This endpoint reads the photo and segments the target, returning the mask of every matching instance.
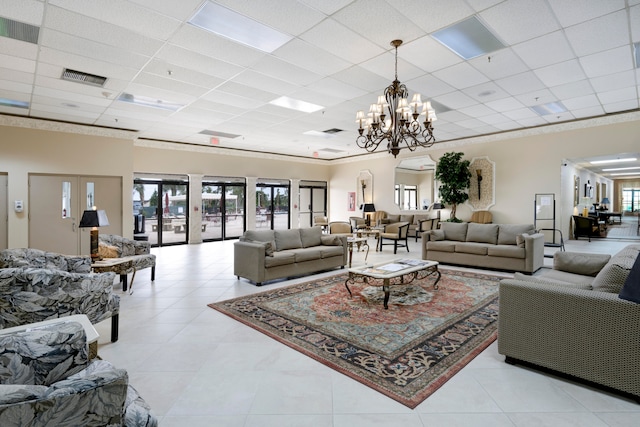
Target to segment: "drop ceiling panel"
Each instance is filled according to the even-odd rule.
[[[0,79],[17,83],[32,84],[34,79],[34,74],[26,72],[4,68],[0,67]]]
[[[242,67],[194,52],[175,45],[168,44],[161,49],[156,56],[157,59],[163,60],[170,64],[188,68],[192,70],[218,77],[224,79],[230,78],[242,71]]]
[[[463,89],[490,81],[486,76],[475,69],[468,63],[461,63],[433,73],[437,77],[449,85],[462,89]]]
[[[602,16],[621,9],[625,7],[625,0],[619,0],[598,1],[586,0],[573,0],[571,1],[551,1],[550,5],[561,25],[568,27],[583,22]]]
[[[306,85],[321,79],[323,76],[318,72],[313,72],[287,62],[281,59],[271,56],[266,56],[249,68],[271,77],[280,79],[299,85]]]
[[[593,78],[624,71],[632,69],[634,65],[632,57],[630,54],[628,46],[623,46],[618,48],[591,55],[582,57],[580,62],[586,74],[589,78]]]
[[[577,60],[571,60],[565,62],[541,68],[534,71],[538,78],[548,87],[552,87],[585,79],[586,77],[581,66],[580,65]]]
[[[2,9],[0,16],[12,19],[21,22],[33,25],[38,26],[42,23],[42,19],[44,12],[44,6],[43,2],[34,0],[2,0]]]
[[[39,56],[39,61],[46,64],[57,65],[61,67],[68,68],[96,75],[101,75],[114,78],[128,80],[132,79],[139,71],[134,68],[120,66],[106,62],[69,53],[46,47],[42,47]]]
[[[488,55],[484,55],[470,60],[469,62],[473,67],[484,75],[492,80],[494,80],[525,72],[529,69],[521,59],[510,49],[502,49]]]
[[[210,90],[208,87],[183,82],[175,80],[168,76],[166,77],[149,73],[140,73],[132,82],[143,85],[162,89],[167,91],[176,92],[189,95],[195,98],[202,96]],[[198,83],[196,80],[194,83]]]
[[[423,0],[396,0],[389,3],[401,13],[426,32],[433,32],[462,20],[468,15],[473,13],[473,11],[464,0],[432,1],[426,2]]]
[[[628,17],[626,11],[620,11],[576,25],[565,30],[566,35],[576,54],[580,56],[587,55],[618,47],[629,43],[629,36]]]
[[[399,49],[398,56],[404,60],[425,71],[431,73],[462,62],[462,58],[457,55],[430,36],[425,36],[418,39],[402,45]]]
[[[548,6],[546,1],[542,2],[526,0],[510,0],[502,3],[485,11],[480,13],[480,17],[487,23],[497,37],[508,44],[516,44],[560,29],[556,19]]]
[[[514,52],[519,55],[527,66],[534,69],[539,68],[573,59],[575,56],[571,47],[565,35],[564,31],[557,31],[514,45],[513,48]]]
[[[170,78],[170,79],[191,84],[196,84],[211,89],[219,85],[225,81],[224,79],[200,72],[186,67],[168,63],[163,60],[155,59],[151,61],[143,68],[144,72]]]
[[[324,50],[301,40],[293,40],[273,52],[273,55],[283,60],[302,68],[324,74],[333,74],[349,67],[350,63]]]
[[[36,60],[38,52],[38,46],[34,44],[19,40],[12,39],[5,37],[0,37],[0,54],[9,55],[14,57],[27,59],[32,60]]]

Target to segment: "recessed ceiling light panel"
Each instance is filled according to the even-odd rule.
[[[473,16],[472,17],[433,33],[432,36],[445,46],[464,59],[468,60],[506,47],[497,37],[496,37],[479,21],[477,17]]]
[[[635,161],[638,159],[636,158],[623,158],[619,159],[614,159],[602,160],[592,161],[589,163],[595,165],[600,164],[615,163],[630,162]]]
[[[155,108],[173,111],[177,111],[184,107],[184,105],[167,101],[157,99],[148,97],[140,96],[135,96],[131,94],[123,92],[117,99],[119,101],[130,103],[142,106]]]
[[[271,53],[292,39],[292,37],[229,9],[214,3],[207,1],[199,10],[188,22],[193,25],[205,30],[268,53]]]
[[[0,99],[0,106],[4,106],[18,108],[28,109],[30,105],[30,103],[26,101],[20,101],[11,99],[1,98]]]
[[[553,102],[549,103],[530,107],[535,113],[541,116],[550,115],[555,115],[567,112],[566,107],[561,103],[563,102]]]
[[[303,101],[284,96],[283,96],[269,102],[270,104],[299,111],[307,113],[312,113],[320,110],[325,107]]]

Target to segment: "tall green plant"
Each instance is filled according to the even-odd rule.
[[[436,174],[436,179],[440,181],[439,191],[442,202],[451,206],[451,221],[460,222],[456,215],[456,211],[457,205],[468,200],[469,196],[467,191],[470,185],[470,180],[471,174],[469,168],[470,160],[462,160],[463,152],[450,152],[445,154],[437,161]]]

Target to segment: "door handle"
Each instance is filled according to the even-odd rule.
[[[75,219],[76,218],[72,219],[72,231],[75,232],[76,230],[76,224]]]

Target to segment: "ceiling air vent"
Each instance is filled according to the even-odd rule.
[[[31,43],[36,44],[38,43],[39,27],[24,23],[1,17],[0,18],[0,36],[6,37]]]
[[[344,131],[341,129],[336,128],[332,128],[324,131],[322,131],[328,134],[334,134]]]
[[[107,79],[106,77],[91,74],[69,69],[64,69],[61,78],[64,80],[90,85],[92,86],[103,87]]]

